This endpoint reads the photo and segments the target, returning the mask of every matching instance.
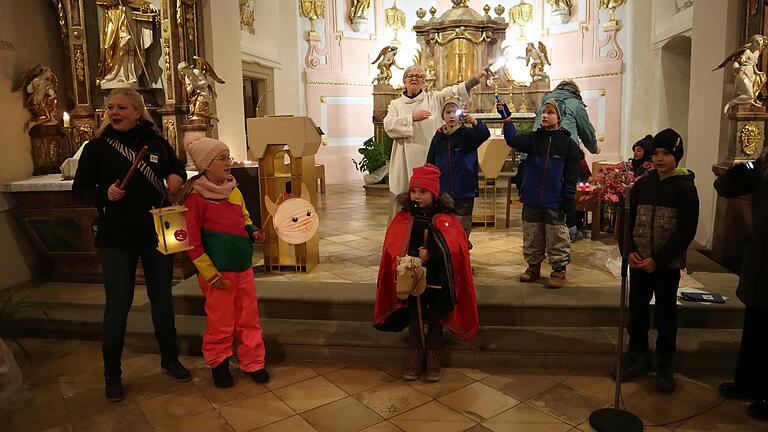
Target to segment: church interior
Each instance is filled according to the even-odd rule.
[[[595,427],[591,415],[601,409],[631,412],[648,431],[768,431],[768,422],[748,413],[751,401],[723,397],[720,383],[734,380],[746,309],[737,295],[745,248],[753,231],[752,195],[721,198],[712,184],[734,165],[751,163],[765,152],[765,35],[768,30],[768,1],[762,0],[147,0],[0,0],[0,138],[4,150],[0,165],[0,417],[5,431],[442,431],[562,431],[627,430]],[[160,252],[174,255],[172,297],[179,360],[191,371],[191,381],[177,382],[162,372],[143,264],[139,268],[122,351],[122,380],[127,398],[118,403],[105,402],[102,351],[105,283],[95,238],[103,210],[76,199],[72,186],[84,149],[110,120],[107,108],[110,92],[125,87],[139,92],[159,135],[168,142],[191,179],[197,173],[188,142],[209,137],[226,143],[243,205],[264,238],[253,246],[252,264],[270,381],[256,384],[240,373],[231,388],[215,388],[204,352],[207,305],[187,243],[178,235],[186,221],[155,213]],[[408,97],[406,73],[416,64],[425,95],[464,83],[490,69],[458,107],[489,126],[490,138],[478,148],[479,181],[471,215],[471,270],[480,328],[469,343],[445,331],[440,382],[404,379],[407,332],[381,332],[373,326],[384,240],[390,220],[396,138],[388,135],[387,115],[396,100]],[[699,201],[698,224],[679,283],[676,316],[675,393],[656,392],[653,374],[622,384],[618,393],[610,373],[629,336],[618,327],[623,265],[618,243],[624,216],[623,198],[592,193],[600,175],[633,157],[634,142],[668,128],[676,130],[686,150],[678,165],[693,172]],[[516,180],[525,157],[507,145],[502,129],[511,121],[520,134],[535,130],[541,119],[542,98],[565,80],[578,86],[598,151],[584,150],[584,164],[593,174],[579,180],[576,207],[586,218],[571,246],[567,282],[561,289],[546,289],[549,278],[523,284],[525,223]],[[298,242],[280,231],[280,205],[299,193],[320,223]],[[723,304],[685,301],[683,292],[722,295]],[[731,63],[753,53],[753,76]],[[497,101],[509,109],[509,120],[499,118]],[[545,262],[543,276],[557,270]]]

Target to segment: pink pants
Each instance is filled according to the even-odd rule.
[[[206,363],[213,368],[232,355],[233,351],[233,340],[237,341],[237,354],[241,369],[245,372],[251,372],[264,368],[265,356],[265,348],[262,338],[262,329],[259,324],[256,291],[253,271],[249,269],[240,273],[230,272],[222,272],[222,277],[230,281],[230,286],[225,289],[219,289],[211,286],[198,275],[198,280],[205,297],[205,309],[207,316],[207,329],[203,336],[202,352]]]

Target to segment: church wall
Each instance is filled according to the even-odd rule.
[[[352,0],[327,0],[326,5],[326,19],[315,23],[316,30],[323,39],[316,44],[319,49],[307,57],[308,44],[304,39],[310,23],[306,18],[300,18],[297,35],[300,42],[301,67],[305,85],[306,111],[327,133],[327,145],[321,147],[317,160],[326,164],[327,182],[334,182],[360,179],[362,175],[355,171],[351,158],[359,159],[358,149],[364,140],[373,135],[371,81],[378,71],[371,63],[380,49],[391,41],[395,34],[384,24],[384,10],[392,6],[392,1],[373,1],[369,13],[369,29],[365,32],[355,33],[345,16]],[[543,0],[529,0],[534,6],[534,17],[525,30],[527,40],[535,42],[542,40],[547,45],[553,64],[549,71],[553,88],[561,79],[574,78],[582,89],[592,121],[603,141],[599,143],[604,151],[598,156],[589,156],[589,160],[615,160],[622,154],[620,142],[623,70],[622,54],[627,38],[625,28],[617,32],[614,42],[603,29],[603,23],[608,20],[608,10],[597,11],[596,0],[575,0],[572,19],[565,25],[553,25],[550,20],[550,10]],[[406,13],[406,29],[399,31],[398,38],[401,42],[396,60],[402,68],[412,64],[417,45],[411,29],[417,18],[414,12],[420,7],[427,9],[433,5],[414,0],[400,0],[396,5]],[[511,24],[504,45],[509,47],[509,57],[524,55],[525,42],[517,42],[520,28]],[[438,17],[452,6],[450,0],[439,0],[434,3]],[[504,18],[509,21],[508,9],[520,0],[503,0],[490,5],[500,4],[505,7]],[[470,0],[468,5],[481,14],[486,1]],[[394,86],[402,85],[402,70],[392,68]],[[517,60],[516,73],[528,74],[523,60]],[[617,17],[625,24],[625,6],[617,10]],[[308,58],[317,60],[317,65],[308,65]]]
[[[622,106],[623,125],[622,138],[624,155],[629,157],[632,144],[647,133],[654,134],[667,127],[674,127],[685,140],[686,156],[681,164],[695,172],[700,201],[700,213],[698,229],[695,241],[705,247],[711,247],[716,195],[712,185],[714,178],[711,168],[726,153],[722,143],[726,141],[727,122],[722,114],[722,106],[732,90],[730,83],[724,81],[724,70],[712,72],[713,68],[740,44],[739,15],[742,1],[736,0],[717,2],[694,2],[692,7],[682,10],[676,3],[665,0],[654,0],[651,6],[637,2],[627,3],[632,19],[628,28],[629,40],[626,59],[625,97]]]
[[[24,124],[31,116],[23,106],[23,92],[12,92],[19,84],[24,73],[27,69],[38,64],[49,65],[59,79],[59,108],[66,105],[64,57],[58,24],[51,2],[46,0],[31,0],[23,2],[12,0],[0,0],[0,116],[3,120],[3,126],[0,130],[0,140],[4,154],[0,161],[0,183],[23,179],[32,175],[33,167],[29,139]],[[0,289],[30,279],[37,273],[39,263],[29,242],[12,215],[13,199],[9,194],[0,194],[0,242],[3,246],[3,258],[0,262]]]

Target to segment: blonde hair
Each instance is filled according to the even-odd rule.
[[[204,175],[204,171],[203,171],[190,178],[185,182],[180,190],[180,196],[178,200],[182,205],[193,191],[194,183],[200,178]]]
[[[139,123],[143,122],[147,122],[154,128],[154,122],[148,112],[142,96],[135,89],[128,87],[113,88],[105,99],[105,108],[108,104],[110,99],[115,96],[122,95],[129,99],[130,102],[133,107],[141,112],[141,118],[139,119]],[[94,137],[100,137],[110,122],[108,116],[105,111],[104,117],[99,128]]]

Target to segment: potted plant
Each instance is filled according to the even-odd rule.
[[[386,177],[388,173],[388,166],[393,140],[385,134],[383,134],[383,139],[379,141],[372,137],[365,141],[362,147],[357,150],[362,156],[361,161],[352,160],[357,170],[369,173],[364,175],[364,180],[366,184],[376,184],[382,182]]]

